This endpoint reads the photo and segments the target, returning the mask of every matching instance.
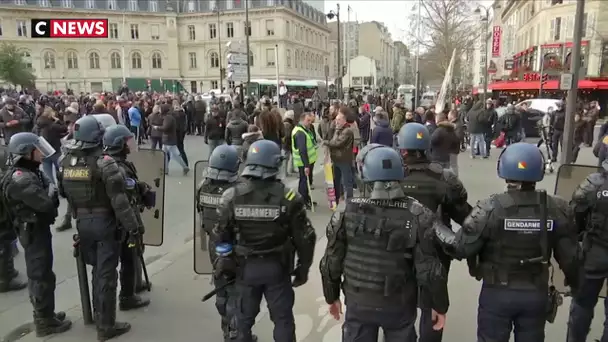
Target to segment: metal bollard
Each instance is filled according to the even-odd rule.
[[[88,279],[86,264],[80,250],[80,242],[78,234],[73,234],[73,242],[73,254],[76,260],[77,270],[82,311],[83,317],[83,321],[85,325],[89,325],[94,324],[92,309],[91,304],[91,299],[89,290]]]

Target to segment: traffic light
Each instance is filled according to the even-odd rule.
[[[546,73],[544,73],[541,78],[541,84],[544,85],[547,83],[548,79],[548,74]]]

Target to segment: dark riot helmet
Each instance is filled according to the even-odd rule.
[[[366,153],[363,162],[362,173],[364,182],[372,184],[372,189],[370,195],[370,199],[383,200],[392,200],[406,197],[400,183],[404,178],[403,162],[399,153],[392,148],[385,146],[371,149]]]
[[[258,140],[251,145],[248,150],[245,162],[245,167],[241,175],[253,177],[253,178],[266,179],[274,177],[278,175],[283,159],[280,148],[276,143],[270,140]]]
[[[540,181],[544,178],[545,164],[544,156],[536,146],[537,145],[522,142],[511,145],[504,149],[498,160],[497,168],[498,176],[503,179],[510,181],[535,183]]]
[[[83,148],[91,148],[100,146],[103,140],[104,128],[100,122],[92,115],[88,115],[77,120],[74,125],[74,133],[73,137],[75,142]]]
[[[397,136],[398,144],[399,149],[408,150],[416,150],[425,151],[430,148],[431,139],[430,134],[427,128],[423,124],[411,122],[406,124],[402,126]]]
[[[233,182],[238,178],[238,171],[240,162],[238,153],[235,147],[231,145],[223,144],[214,149],[209,158],[209,165],[206,172],[205,177],[209,179]]]
[[[129,147],[129,151],[133,151],[136,149],[136,145],[132,146],[130,145],[135,143],[133,134],[125,125],[116,124],[105,128],[103,136],[103,146],[105,151],[109,152],[109,154],[122,152],[125,147],[125,145]]]
[[[10,153],[12,161],[16,162],[23,157],[31,155],[34,150],[38,150],[43,158],[51,157],[56,152],[54,148],[47,142],[45,138],[29,132],[22,132],[11,136],[8,146],[8,152]]]

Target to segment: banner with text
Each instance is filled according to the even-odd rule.
[[[502,30],[500,26],[495,26],[493,27],[492,36],[492,57],[500,57],[501,55],[501,40]]]

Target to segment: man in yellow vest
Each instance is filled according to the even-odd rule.
[[[316,138],[312,124],[315,115],[309,113],[305,113],[300,116],[299,122],[292,131],[291,140],[292,138],[292,155],[294,166],[298,169],[299,175],[299,183],[298,190],[306,202],[308,207],[317,203],[311,201],[309,191],[309,186],[312,182],[314,165],[317,159],[317,153]]]

